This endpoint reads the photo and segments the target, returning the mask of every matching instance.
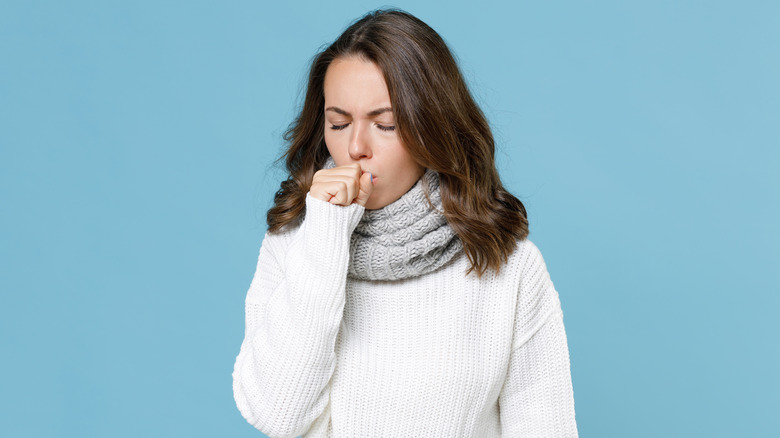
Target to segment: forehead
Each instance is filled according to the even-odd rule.
[[[389,93],[381,70],[375,63],[358,58],[338,58],[331,63],[326,72],[324,83],[324,90],[326,105],[336,105],[342,107],[348,106],[354,109],[372,107],[379,105],[390,105]]]

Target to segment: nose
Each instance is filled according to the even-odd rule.
[[[363,132],[368,123],[363,123],[355,122],[351,135],[349,146],[349,153],[352,159],[357,161],[363,158],[371,158],[372,154],[368,134]]]

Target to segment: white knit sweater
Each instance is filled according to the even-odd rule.
[[[355,280],[347,276],[350,237],[365,210],[361,205],[339,206],[306,195],[306,217],[300,225],[278,234],[267,233],[260,249],[256,271],[246,296],[245,335],[233,369],[233,392],[238,409],[250,424],[270,437],[550,437],[577,437],[569,354],[559,298],[538,248],[528,239],[518,242],[516,249],[497,276],[491,270],[480,279],[474,273],[464,276],[469,264],[463,251],[442,267],[422,276],[390,281]]]

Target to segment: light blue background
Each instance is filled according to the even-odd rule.
[[[363,1],[321,2],[81,2],[3,1],[0,5],[0,274],[1,381],[0,426],[8,437],[218,437],[262,436],[241,417],[232,399],[232,367],[243,336],[243,307],[265,226],[264,216],[282,175],[268,166],[281,150],[281,134],[294,116],[309,59],[354,19],[383,4]],[[497,135],[499,168],[506,184],[528,207],[532,240],[540,247],[562,301],[569,340],[578,424],[582,437],[689,437],[778,436],[778,352],[780,168],[780,5],[772,1],[510,2],[396,2],[437,30],[450,45]]]

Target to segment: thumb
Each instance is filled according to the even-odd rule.
[[[372,179],[370,172],[364,172],[359,180],[360,184],[360,189],[358,195],[353,202],[361,205],[365,207],[366,203],[374,189]]]

